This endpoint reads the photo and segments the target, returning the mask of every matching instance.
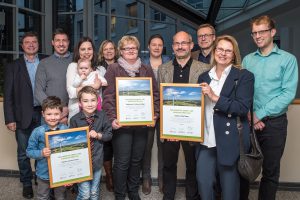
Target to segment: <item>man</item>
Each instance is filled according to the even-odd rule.
[[[273,39],[276,33],[275,22],[268,16],[261,16],[251,21],[252,30],[251,35],[258,48],[256,52],[251,53],[244,58],[243,62],[243,66],[255,75],[254,110],[254,126],[264,157],[262,176],[259,191],[259,200],[275,200],[280,172],[280,161],[283,154],[287,135],[287,118],[286,113],[288,109],[288,105],[292,102],[295,96],[298,82],[298,69],[296,57],[291,54],[278,48]]]
[[[194,44],[193,44],[191,35],[185,32],[181,31],[174,35],[173,39],[173,43],[172,47],[176,57],[172,60],[160,66],[158,72],[158,79],[159,83],[197,83],[199,75],[208,70],[209,70],[209,66],[205,64],[195,60],[191,59],[191,50]],[[196,175],[196,164],[194,152],[194,147],[190,146],[189,142],[169,140],[164,141],[162,149],[164,162],[163,171],[164,195],[163,200],[173,200],[175,196],[176,189],[177,173],[177,169],[178,155],[181,144],[182,146],[185,156],[186,168],[186,200],[194,200],[199,199],[197,188]]]
[[[211,58],[211,52],[214,42],[216,38],[215,34],[215,30],[213,26],[209,24],[203,24],[199,26],[197,32],[198,44],[200,48],[200,50],[194,51],[191,55],[193,59],[200,61],[204,63],[210,64]]]
[[[17,144],[17,157],[20,174],[20,180],[23,185],[23,197],[28,199],[33,198],[32,182],[31,181],[33,177],[30,160],[26,155],[26,150],[29,138],[33,129],[40,125],[41,111],[41,107],[34,101],[33,92],[35,81],[35,76],[38,65],[40,61],[43,57],[38,55],[39,45],[37,33],[31,32],[26,32],[22,38],[22,44],[21,46],[25,54],[5,67],[4,86],[4,108],[5,124],[9,130],[15,132]]]
[[[68,51],[69,45],[69,38],[66,32],[63,29],[57,28],[53,34],[52,44],[54,48],[54,54],[45,59],[40,63],[36,74],[35,89],[34,94],[37,101],[41,106],[43,100],[50,96],[55,96],[59,97],[62,101],[63,105],[63,111],[62,115],[61,122],[66,124],[68,119],[68,109],[67,105],[68,101],[68,94],[66,88],[66,74],[68,66],[72,61],[72,54]]]

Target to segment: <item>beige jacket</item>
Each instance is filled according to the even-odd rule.
[[[170,61],[160,66],[158,70],[158,82],[161,83],[173,83],[173,75],[174,71],[173,60]],[[191,65],[189,77],[189,83],[197,83],[199,75],[206,71],[210,70],[210,65],[194,60],[193,60]]]

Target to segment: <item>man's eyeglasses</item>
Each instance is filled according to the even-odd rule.
[[[137,49],[137,47],[125,47],[127,48],[122,48],[122,50],[128,52],[132,51],[136,51]]]
[[[173,45],[176,46],[181,46],[179,45],[184,46],[188,46],[191,42],[184,41],[180,43],[178,42],[174,42]]]
[[[226,49],[220,48],[217,47],[215,50],[217,53],[222,54],[225,52],[226,55],[231,55],[233,52],[233,50]]]
[[[202,35],[198,35],[198,38],[204,39],[202,38],[207,38],[214,35],[215,34],[204,34]]]
[[[258,35],[262,35],[268,32],[269,31],[273,30],[271,29],[266,29],[268,30],[264,30],[253,32],[251,32],[251,36],[254,37]]]

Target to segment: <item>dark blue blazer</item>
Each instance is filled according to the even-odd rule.
[[[32,87],[29,75],[23,55],[22,54],[19,58],[5,66],[4,85],[4,110],[5,124],[16,122],[17,128],[20,129],[26,129],[31,125],[33,113],[34,112],[33,107],[34,98],[33,96]],[[41,60],[46,57],[45,55],[38,55],[40,61]]]
[[[239,157],[240,150],[240,142],[239,135],[237,127],[237,116],[241,116],[240,117],[243,127],[243,137],[245,152],[248,152],[250,144],[250,136],[249,138],[250,130],[249,123],[247,118],[247,114],[250,110],[253,101],[254,87],[254,75],[250,72],[245,69],[241,70],[235,67],[232,67],[229,73],[221,91],[219,99],[216,103],[213,116],[215,133],[217,154],[217,159],[219,163],[223,165],[230,166],[234,165]],[[206,82],[208,84],[212,81],[207,71],[199,76],[198,83]]]

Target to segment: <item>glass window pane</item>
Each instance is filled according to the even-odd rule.
[[[128,1],[120,0],[114,0],[110,2],[112,4],[111,8],[116,10],[117,15],[135,17],[140,18],[144,18],[145,16],[145,8],[144,4],[135,0],[126,0]]]
[[[5,1],[2,0],[2,2],[7,3],[12,3],[14,1],[12,0],[3,0]]]
[[[14,47],[14,36],[13,32],[14,24],[12,21],[13,17],[13,9],[8,7],[0,6],[0,46],[0,50],[9,51],[15,50]]]
[[[107,30],[106,31],[107,23],[107,18],[106,16],[96,15],[94,18],[94,24],[95,22],[94,29],[94,42],[96,49],[98,49],[100,45],[103,40],[107,39],[107,34],[106,36]]]
[[[83,4],[84,0],[55,0],[56,10],[59,12],[66,12],[79,11],[83,10]]]
[[[57,18],[57,27],[63,28],[69,35],[70,39],[70,43],[69,50],[73,52],[74,46],[84,34],[83,25],[83,15],[81,14],[75,14],[77,15],[71,14],[59,14]]]
[[[145,30],[144,25],[144,21],[138,20],[127,19],[116,17],[116,22],[114,32],[111,33],[111,39],[117,44],[121,37],[125,35],[132,35],[137,37],[140,43],[140,50],[145,50],[145,41],[144,36],[145,36],[144,32]]]
[[[172,45],[173,41],[173,34],[174,36],[176,32],[176,28],[175,25],[169,24],[159,23],[151,22],[150,25],[150,31],[149,38],[151,35],[158,34],[162,35],[162,36],[164,40],[164,49],[163,54],[171,56],[173,53]],[[149,53],[147,49],[147,54]],[[148,42],[148,39],[145,41]]]
[[[17,6],[31,9],[39,11],[41,11],[41,5],[42,1],[40,0],[17,0]]]
[[[94,0],[94,11],[97,12],[107,13],[107,0]]]
[[[197,33],[196,29],[192,27],[185,23],[182,23],[183,29],[183,31],[188,32],[190,34],[191,34],[193,42],[195,43],[193,44],[197,44]]]
[[[4,69],[7,64],[13,61],[13,55],[11,54],[0,54],[0,96],[3,97],[3,93],[4,73]]]
[[[36,32],[38,35],[39,39],[41,39],[41,32],[42,34],[41,25],[41,16],[37,14],[26,11],[20,9],[18,15],[19,38],[20,40],[18,41],[21,41],[21,37],[23,36],[25,32],[32,31]],[[22,51],[22,49],[23,48],[19,47],[19,50]],[[41,41],[40,44],[41,46]],[[42,49],[41,47],[40,50]]]
[[[151,20],[160,21],[164,22],[173,23],[175,24],[175,19],[169,16],[162,12],[152,8],[150,8],[150,12]]]

